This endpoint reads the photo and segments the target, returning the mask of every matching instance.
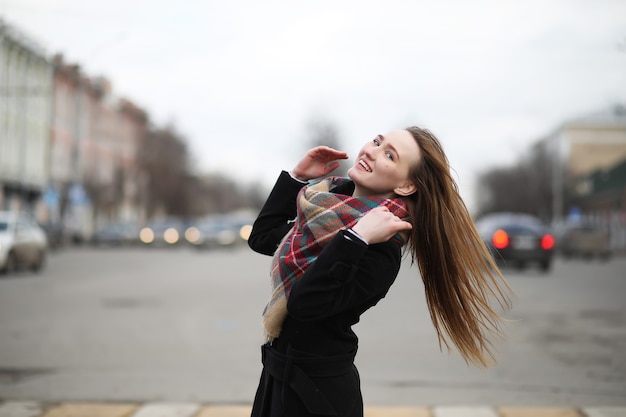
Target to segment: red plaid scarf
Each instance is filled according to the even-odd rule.
[[[397,198],[392,199],[368,197],[356,197],[332,193],[333,189],[349,181],[347,178],[329,177],[319,182],[302,188],[297,197],[297,215],[294,226],[281,242],[272,260],[271,274],[273,293],[263,313],[263,323],[268,341],[279,336],[283,322],[287,314],[287,299],[295,282],[317,258],[321,251],[340,230],[351,228],[355,225],[360,217],[373,208],[383,205],[400,218],[408,220],[408,213],[404,200]],[[405,240],[397,233],[392,239],[403,245]]]

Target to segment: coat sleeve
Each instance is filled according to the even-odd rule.
[[[349,310],[364,311],[375,304],[384,297],[393,283],[399,271],[401,262],[401,248],[397,243],[389,241],[383,243],[368,245],[356,239],[348,239],[346,231],[340,231],[322,251],[317,259],[293,286],[288,301],[287,309],[290,315],[299,320],[304,321],[323,319]]]
[[[300,190],[305,184],[293,179],[287,171],[282,171],[279,176],[270,194],[253,225],[253,228],[249,237],[248,242],[249,247],[256,252],[267,255],[273,255],[282,239],[290,230],[293,226],[292,220],[295,219],[297,211],[296,204],[296,198]]]

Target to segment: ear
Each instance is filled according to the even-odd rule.
[[[406,183],[398,187],[397,187],[393,190],[396,195],[403,196],[408,196],[412,194],[417,191],[417,186],[411,181],[407,181]]]

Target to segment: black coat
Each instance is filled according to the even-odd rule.
[[[253,409],[253,416],[278,416],[301,417],[317,415],[362,416],[362,404],[358,376],[353,361],[359,342],[351,327],[359,321],[360,315],[384,297],[397,276],[401,261],[401,247],[393,241],[367,245],[341,230],[321,252],[317,259],[294,284],[287,303],[288,314],[279,337],[269,346],[264,346],[264,369]],[[262,254],[273,255],[282,239],[291,229],[296,213],[296,197],[303,185],[283,170],[255,222],[248,241],[251,248]],[[285,364],[295,361],[301,363],[296,373],[302,373],[301,377],[313,381],[302,382],[300,386],[312,386],[308,393],[294,392],[300,389],[291,379],[296,379],[290,370],[284,371]],[[332,191],[350,196],[354,189],[353,183],[348,183]],[[325,402],[318,397],[320,391],[328,402],[330,408],[315,411],[309,406]],[[329,375],[323,368],[340,369],[339,375]],[[290,375],[281,377],[277,372]]]

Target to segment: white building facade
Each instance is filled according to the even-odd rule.
[[[611,232],[613,248],[626,253],[626,179],[619,168],[626,162],[626,107],[619,104],[610,109],[566,122],[556,132],[546,139],[553,148],[553,223],[558,226],[572,221],[596,224],[603,226]],[[594,190],[594,178],[606,177],[610,189]]]
[[[41,218],[45,210],[43,196],[49,176],[49,168],[48,159],[52,110],[52,66],[41,47],[14,28],[0,20],[0,209],[26,209]]]

